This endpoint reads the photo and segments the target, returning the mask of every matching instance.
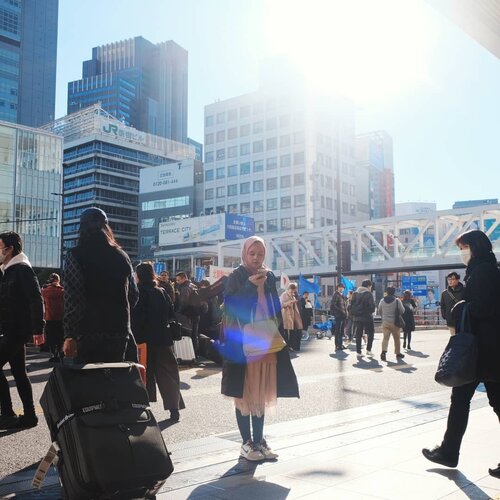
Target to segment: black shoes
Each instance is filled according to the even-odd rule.
[[[180,415],[179,410],[175,409],[171,409],[173,410],[170,410],[170,420],[174,422],[178,422],[180,419]]]
[[[428,460],[438,464],[453,468],[457,466],[458,462],[458,458],[453,459],[447,456],[442,452],[440,447],[436,446],[431,450],[426,448],[422,449],[422,453]]]
[[[492,476],[500,479],[500,462],[497,467],[493,469],[488,469],[490,475]]]
[[[396,354],[396,358],[401,359],[402,359],[406,356],[405,355],[401,353],[397,353],[399,354]]]
[[[0,415],[0,429],[7,429],[12,428],[12,426],[16,423],[18,419],[17,415],[13,414],[14,415]]]
[[[381,359],[382,361],[386,361],[386,351],[382,351],[381,355]]]
[[[26,415],[22,415],[18,417],[17,415],[0,416],[0,429],[24,429],[36,427],[38,423],[38,417],[35,415],[28,414]]]

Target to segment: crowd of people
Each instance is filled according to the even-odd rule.
[[[28,428],[38,425],[31,385],[26,372],[26,343],[44,331],[52,363],[68,357],[79,363],[137,361],[137,343],[147,346],[146,388],[151,401],[157,401],[157,387],[172,421],[177,422],[185,406],[180,389],[179,369],[173,349],[174,339],[169,325],[176,319],[191,338],[195,351],[199,354],[201,335],[218,341],[223,359],[221,393],[233,401],[237,425],[242,439],[240,455],[253,462],[278,457],[264,438],[264,415],[276,405],[278,397],[299,398],[299,388],[290,357],[291,352],[300,350],[301,342],[313,319],[313,305],[306,291],[300,298],[294,282],[279,296],[274,275],[266,265],[265,241],[255,236],[246,239],[242,247],[241,263],[216,291],[207,280],[194,285],[185,272],[177,272],[174,284],[165,270],[156,277],[152,263],[140,263],[134,270],[129,258],[116,241],[104,211],[92,207],[81,214],[78,244],[67,252],[64,264],[64,288],[58,275],[53,273],[42,290],[23,248],[20,236],[14,232],[0,233],[0,428]],[[441,297],[441,310],[451,334],[455,334],[461,305],[468,303],[474,331],[479,341],[479,368],[476,382],[453,389],[447,430],[441,446],[422,451],[429,460],[448,466],[456,466],[462,437],[466,428],[471,398],[478,384],[484,381],[491,406],[500,418],[500,336],[497,329],[500,311],[500,275],[490,241],[482,231],[469,231],[456,239],[467,267],[464,288],[457,273],[447,275],[448,287]],[[403,349],[411,350],[416,304],[409,289],[398,299],[395,287],[388,286],[377,307],[372,292],[372,282],[367,279],[355,290],[345,295],[344,285],[338,283],[329,309],[335,320],[332,333],[337,351],[346,350],[345,343],[355,340],[356,355],[362,356],[362,341],[366,341],[366,354],[373,357],[374,315],[376,308],[381,317],[383,337],[380,358],[386,362],[391,337],[396,359],[403,359],[400,336],[403,331]],[[17,416],[14,412],[8,384],[3,368],[7,362],[10,366],[24,409],[23,415]],[[499,476],[499,467],[490,472]]]

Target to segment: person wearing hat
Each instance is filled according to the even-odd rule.
[[[49,278],[49,283],[41,289],[45,308],[45,325],[46,343],[52,355],[49,361],[58,363],[59,359],[58,355],[61,351],[63,342],[63,322],[64,300],[64,289],[60,283],[60,277],[57,273],[52,273]]]
[[[115,239],[105,212],[97,207],[87,208],[81,215],[80,220],[79,238],[76,246],[68,251],[64,263],[65,309],[64,307],[64,339],[63,351],[65,356],[75,358],[77,362],[87,363],[104,362],[137,361],[137,351],[130,325],[130,309],[135,306],[138,300],[138,291],[129,257],[121,248]]]

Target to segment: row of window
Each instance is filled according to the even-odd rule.
[[[262,102],[255,103],[252,105],[245,105],[238,108],[233,108],[226,111],[217,112],[215,115],[205,115],[205,126],[209,127],[215,124],[221,124],[223,123],[237,120],[238,118],[242,119],[251,116],[251,114],[256,115],[264,113],[264,111],[271,112],[275,112],[277,105],[276,99],[269,99],[266,103]],[[281,105],[288,105],[290,100],[282,98]]]
[[[259,134],[264,132],[264,130],[268,131],[276,129],[278,124],[277,118],[272,118],[265,121],[254,122],[253,124],[245,124],[238,127],[234,127],[217,131],[215,134],[211,132],[205,134],[205,145],[207,146],[215,143],[224,142],[226,139],[229,140],[237,139],[239,137],[245,137],[254,134]],[[292,134],[287,134],[280,136],[280,147],[287,146],[291,144],[300,144],[304,142],[304,131],[297,131]],[[281,122],[282,116],[280,119],[280,126],[284,126]]]
[[[190,201],[190,196],[181,196],[181,197],[162,199],[142,202],[142,211],[146,211],[179,207],[189,205]]]
[[[215,161],[221,161],[238,157],[238,146],[231,146],[231,147],[219,149],[215,151],[205,151],[205,163],[211,163]],[[263,152],[263,141],[257,141],[253,143],[253,150],[251,150],[251,143],[241,144],[239,147],[239,156],[243,156]],[[291,163],[293,158],[293,165],[303,164],[305,160],[305,156],[304,151],[294,152],[293,156],[289,154],[281,156],[284,167]],[[267,150],[274,150],[278,146],[273,142],[271,146],[267,145]],[[258,148],[255,147],[258,142],[259,144]],[[268,139],[267,143],[272,139]]]

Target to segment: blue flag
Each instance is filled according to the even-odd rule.
[[[352,290],[353,291],[357,290],[356,289],[356,285],[354,281],[352,281],[348,280],[345,276],[342,276],[341,281],[345,288],[344,291],[344,295],[347,295],[348,292]]]
[[[319,294],[321,290],[321,288],[319,284],[318,283],[314,283],[306,279],[300,274],[299,277],[298,281],[299,295],[301,295],[305,292]]]

